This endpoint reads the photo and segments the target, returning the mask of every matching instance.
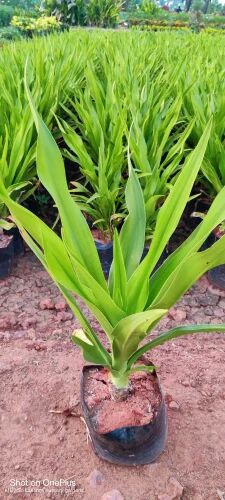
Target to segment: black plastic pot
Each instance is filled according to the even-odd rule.
[[[153,373],[156,379],[162,399],[159,410],[153,421],[147,425],[127,427],[120,428],[108,433],[102,434],[96,432],[94,426],[92,416],[85,402],[85,382],[88,371],[94,366],[85,366],[83,370],[81,382],[81,404],[86,424],[88,428],[92,444],[94,451],[98,457],[111,463],[131,466],[148,464],[154,461],[161,453],[165,447],[167,436],[167,412],[165,402],[157,376],[156,372]]]
[[[95,241],[95,243],[99,256],[102,266],[103,271],[106,277],[108,277],[113,258],[113,246],[112,242],[107,243],[103,243],[98,241]]]
[[[207,238],[203,244],[202,245],[200,249],[200,251],[201,251],[205,250],[209,248],[215,243],[216,239],[215,235],[212,232]]]
[[[105,274],[106,278],[108,278],[109,273],[113,258],[113,243],[111,242],[105,244],[95,240],[95,244],[98,251],[99,256],[104,274]],[[168,251],[164,250],[158,262],[155,267],[156,270],[164,261],[168,256]],[[143,260],[149,250],[149,246],[145,246],[141,260]]]
[[[207,276],[209,281],[211,285],[224,291],[225,291],[225,265],[220,265],[208,271]],[[204,248],[201,249],[205,249],[210,248],[218,239],[218,237],[213,233],[211,233],[211,234],[206,241],[204,245]]]
[[[0,279],[3,279],[8,277],[11,273],[13,261],[14,253],[14,247],[13,238],[11,238],[8,243],[6,247],[2,248],[0,248]]]
[[[225,291],[225,265],[220,265],[208,271],[207,275],[209,281],[211,285],[224,291]],[[217,237],[213,232],[211,235],[210,245],[209,243],[208,248],[219,239]]]
[[[224,291],[225,291],[225,265],[221,265],[208,271],[208,279],[211,285]]]
[[[13,237],[14,255],[15,256],[19,256],[23,255],[25,251],[23,238],[22,238],[20,233],[17,227],[13,227],[13,228],[7,231],[4,231],[5,234],[14,236]]]
[[[207,213],[210,207],[210,203],[208,199],[202,198],[198,198],[191,200],[188,204],[185,210],[185,213],[188,220],[188,225],[192,231],[201,223],[202,219],[201,217],[197,216],[193,216],[192,214],[196,212],[196,213],[205,214]]]

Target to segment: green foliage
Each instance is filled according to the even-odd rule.
[[[0,5],[0,28],[3,27],[9,26],[13,15],[13,8],[9,6],[5,5]]]
[[[203,0],[195,0],[192,2],[191,9],[191,10],[196,12],[198,11],[202,11],[204,4]]]
[[[24,41],[20,43],[19,48],[15,45],[7,45],[0,53],[0,79],[1,83],[0,102],[1,112],[0,135],[0,174],[8,191],[12,194],[13,199],[22,201],[33,192],[36,185],[36,167],[35,160],[36,134],[30,110],[24,90],[23,75],[26,59],[29,58],[29,80],[35,100],[44,119],[50,128],[53,126],[54,113],[59,112],[60,104],[63,105],[73,89],[82,81],[83,69],[80,56],[75,58],[74,54],[80,51],[80,41],[71,44],[71,49],[69,55],[63,37],[52,38],[52,46],[47,39],[38,39],[28,43]],[[6,214],[6,207],[0,205],[0,215]]]
[[[101,78],[93,64],[89,64],[84,72],[86,85],[84,90],[78,91],[75,101],[71,100],[68,106],[63,108],[67,118],[73,123],[73,128],[64,120],[60,125],[63,137],[69,149],[64,152],[65,156],[79,165],[82,176],[82,183],[77,181],[73,183],[73,190],[74,196],[81,209],[86,212],[100,229],[111,234],[113,225],[117,221],[119,216],[117,212],[121,206],[121,194],[123,181],[122,176],[125,165],[125,154],[124,141],[127,113],[121,98],[120,92],[114,80],[116,72],[116,67],[114,74]]]
[[[61,127],[55,128],[56,136],[63,135],[66,145],[63,152],[65,156],[74,162],[73,193],[82,211],[86,212],[97,227],[112,234],[114,226],[119,227],[127,213],[124,194],[128,170],[126,160],[128,141],[131,162],[137,173],[144,195],[147,223],[147,238],[152,236],[159,208],[166,198],[186,157],[187,149],[195,147],[207,123],[214,112],[214,120],[205,159],[202,165],[202,181],[212,196],[223,186],[223,80],[223,47],[219,36],[212,45],[209,37],[200,35],[199,41],[187,34],[181,50],[179,37],[174,34],[145,34],[126,32],[108,33],[79,31],[54,37],[48,40],[22,44],[20,49],[2,50],[0,59],[1,91],[0,99],[2,111],[0,157],[4,157],[3,146],[7,142],[7,165],[12,172],[6,181],[9,187],[15,182],[33,181],[36,172],[34,154],[36,134],[28,118],[29,111],[24,94],[22,75],[26,57],[30,58],[36,77],[37,83],[31,76],[31,88],[34,84],[36,103],[50,129],[55,123],[54,112]],[[190,52],[196,50],[198,64],[194,67],[190,61]],[[174,69],[174,56],[179,65]],[[162,52],[165,56],[162,64]],[[10,68],[14,68],[12,77]]]
[[[210,233],[225,217],[224,190],[216,198],[205,218],[189,238],[154,272],[154,268],[171,236],[178,224],[203,160],[210,134],[212,123],[208,123],[194,151],[187,155],[185,163],[174,184],[166,201],[159,212],[149,252],[140,264],[144,244],[145,226],[146,221],[143,196],[137,175],[134,171],[129,159],[129,178],[126,190],[126,202],[129,213],[119,234],[115,230],[114,239],[114,257],[108,283],[105,279],[91,233],[77,203],[72,199],[68,190],[62,156],[51,134],[38,113],[26,84],[28,97],[38,133],[37,152],[37,167],[40,180],[56,203],[62,225],[61,237],[57,236],[49,227],[36,216],[13,200],[0,177],[0,198],[8,207],[25,240],[40,260],[58,286],[73,311],[81,322],[82,330],[75,331],[72,337],[73,341],[82,348],[86,360],[106,366],[111,373],[113,383],[119,388],[125,387],[132,371],[144,368],[133,364],[139,359],[140,354],[180,335],[198,332],[225,331],[225,325],[194,325],[173,329],[148,342],[145,347],[138,347],[153,328],[182,295],[206,270],[225,262],[225,236],[208,250],[200,251],[202,244]],[[90,325],[74,297],[74,293],[79,296],[96,318],[103,329],[111,346],[111,353],[107,351]],[[133,230],[136,226],[135,239]]]
[[[128,207],[125,201],[125,190],[128,176],[127,153],[129,148],[130,162],[137,175],[143,192],[146,215],[146,238],[152,238],[159,211],[171,190],[190,150],[195,148],[209,120],[213,117],[212,129],[206,152],[198,178],[212,198],[223,188],[225,180],[224,167],[224,42],[222,36],[214,35],[213,44],[210,36],[203,34],[197,37],[189,33],[180,34],[170,33],[138,33],[118,31],[84,30],[73,30],[69,33],[52,36],[48,39],[25,42],[1,50],[0,59],[1,93],[0,158],[5,185],[11,191],[16,186],[13,196],[22,202],[36,184],[36,172],[35,157],[36,135],[24,92],[23,75],[25,60],[29,58],[30,85],[36,105],[49,128],[53,130],[59,144],[63,144],[63,155],[72,162],[70,175],[72,194],[82,211],[95,226],[112,236],[115,226],[119,231],[123,221],[128,214]],[[192,64],[190,55],[195,52],[196,64]]]
[[[17,41],[22,39],[22,36],[20,30],[12,26],[7,26],[4,28],[0,28],[0,43],[4,42],[13,41]]]
[[[50,33],[56,31],[60,29],[60,22],[53,16],[44,16],[36,18],[25,16],[13,16],[11,23],[12,26],[20,30],[24,34],[30,36],[36,34],[44,34]]]
[[[172,65],[165,70],[158,71],[157,52],[151,54],[151,59],[149,59],[150,50],[148,44],[142,44],[142,63],[132,55],[134,46],[132,42],[129,51],[121,49],[121,44],[114,43],[108,50],[108,55],[97,56],[96,64],[89,64],[84,73],[86,85],[79,92],[75,100],[70,100],[69,105],[63,108],[65,115],[64,121],[59,121],[61,132],[68,149],[64,150],[64,155],[78,165],[82,176],[81,180],[73,182],[73,193],[81,209],[87,213],[95,224],[102,230],[111,234],[114,226],[120,224],[126,212],[124,205],[124,187],[127,168],[125,158],[128,141],[131,155],[131,161],[138,173],[143,190],[147,220],[147,235],[150,236],[155,224],[158,208],[169,192],[174,177],[181,166],[181,161],[185,155],[185,145],[192,126],[192,122],[187,126],[179,120],[181,112],[182,99],[178,98],[173,101],[171,91],[177,79],[177,73]],[[148,76],[143,79],[143,71]]]
[[[185,145],[193,125],[193,121],[185,128],[183,124],[178,122],[181,111],[182,102],[180,97],[171,101],[171,87],[175,85],[176,77],[176,73],[171,66],[171,73],[165,75],[161,72],[139,89],[135,89],[135,81],[134,79],[133,90],[130,106],[132,120],[132,124],[130,134],[130,147],[133,164],[140,173],[141,182],[143,190],[144,196],[147,220],[147,231],[149,237],[154,227],[157,214],[157,209],[168,194],[176,174],[181,167],[181,161],[184,156]],[[135,90],[139,91],[135,95]]]
[[[136,10],[126,11],[123,15],[124,19],[132,26],[138,27],[143,30],[159,30],[186,29],[188,30],[191,24],[193,31],[198,32],[203,29],[209,30],[209,29],[224,29],[225,25],[225,17],[211,14],[204,15],[203,11],[205,3],[201,0],[197,0],[191,4],[191,11],[178,13],[164,10],[159,8],[156,12],[153,13],[141,10],[138,6]],[[196,29],[197,25],[199,29]],[[212,30],[211,33],[215,33]]]
[[[119,0],[89,0],[87,7],[87,20],[90,25],[101,27],[115,27],[118,21],[120,11],[123,3]]]
[[[87,0],[89,1],[81,0],[45,0],[42,5],[49,13],[54,15],[65,25],[81,25],[90,24],[94,26],[105,27],[113,27],[117,24],[122,4],[119,0]]]
[[[194,147],[199,139],[209,118],[213,115],[213,123],[212,130],[202,167],[201,183],[206,191],[212,198],[223,189],[225,182],[225,158],[224,135],[224,108],[225,104],[224,97],[224,79],[223,81],[224,69],[222,59],[217,59],[216,66],[216,71],[211,68],[211,56],[206,59],[205,72],[197,82],[191,77],[182,84],[184,89],[189,83],[190,86],[187,93],[184,96],[183,108],[188,120],[195,116],[195,124],[188,140],[189,146]]]
[[[50,14],[55,16],[65,25],[79,25],[83,26],[86,22],[86,0],[44,0],[42,3],[43,8]]]
[[[144,13],[149,15],[152,16],[156,15],[158,13],[160,9],[157,4],[156,4],[154,0],[142,0],[139,7],[141,11],[145,12]]]
[[[208,13],[213,14],[217,14],[218,16],[223,13],[224,9],[224,5],[217,0],[212,0],[210,3],[208,10]]]

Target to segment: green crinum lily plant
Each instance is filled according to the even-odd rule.
[[[167,341],[179,336],[196,332],[225,331],[225,324],[178,326],[141,345],[146,336],[167,312],[204,272],[213,267],[225,263],[225,235],[208,250],[198,251],[209,234],[225,217],[225,188],[218,194],[205,218],[186,241],[154,272],[155,267],[167,243],[177,226],[185,206],[189,198],[192,187],[202,162],[210,133],[211,123],[208,124],[195,150],[188,156],[177,179],[159,213],[150,248],[145,258],[141,261],[145,240],[146,217],[144,200],[138,178],[129,161],[129,177],[126,187],[126,199],[128,215],[119,234],[115,231],[113,245],[114,256],[108,281],[105,279],[92,235],[84,217],[68,190],[62,156],[52,136],[34,107],[28,87],[27,92],[38,133],[37,154],[37,169],[40,180],[49,192],[58,208],[62,226],[61,237],[57,236],[44,222],[31,212],[11,199],[1,180],[0,185],[0,198],[7,206],[13,219],[18,226],[25,240],[44,266],[66,299],[71,309],[79,320],[82,328],[74,333],[72,340],[82,349],[85,360],[105,367],[109,370],[112,382],[117,389],[126,388],[132,372],[138,370],[150,370],[154,369],[137,363],[142,354]],[[82,307],[77,300],[77,296],[81,298],[94,316],[105,333],[111,346],[110,352],[106,349],[82,311]]]

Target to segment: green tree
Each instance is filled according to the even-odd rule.
[[[58,20],[59,20],[65,24],[76,25],[84,25],[86,16],[85,0],[43,0],[41,3],[41,9],[45,9],[50,15],[52,14],[56,16]]]

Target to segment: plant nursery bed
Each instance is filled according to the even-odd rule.
[[[134,467],[115,466],[98,459],[93,451],[80,406],[80,380],[83,363],[81,355],[70,339],[71,334],[78,324],[45,271],[29,251],[14,264],[11,276],[0,283],[0,462],[0,498],[6,500],[30,500],[74,498],[80,500],[122,500],[162,500],[166,499],[201,500],[218,500],[223,498],[225,490],[225,372],[224,368],[225,334],[202,334],[175,340],[152,351],[150,360],[156,367],[168,407],[169,427],[168,441],[165,450],[154,464]],[[225,294],[210,286],[204,276],[162,321],[154,334],[179,324],[225,321]],[[57,487],[57,481],[69,479],[75,481],[76,485],[72,494],[66,493],[65,486]],[[29,484],[30,491],[25,491],[24,480]],[[17,493],[11,489],[17,480]],[[98,327],[93,320],[93,327]]]

